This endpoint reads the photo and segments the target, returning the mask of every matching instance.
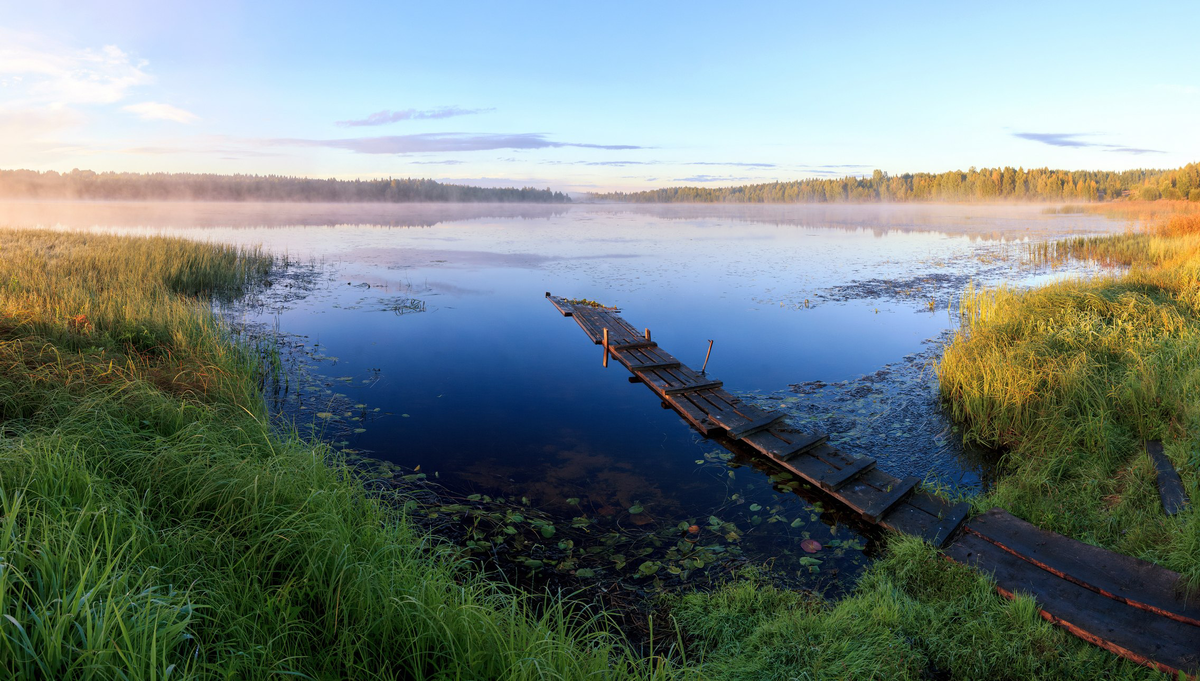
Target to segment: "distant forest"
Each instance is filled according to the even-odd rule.
[[[934,174],[926,173],[891,175],[876,169],[870,177],[845,177],[838,179],[814,179],[725,187],[674,187],[630,193],[617,192],[590,194],[593,200],[645,203],[691,202],[700,203],[794,203],[962,201],[1104,201],[1127,197],[1145,200],[1163,199],[1200,201],[1200,164],[1194,163],[1174,170],[1074,171],[1044,169],[984,168]]]
[[[316,179],[270,175],[242,175],[96,172],[84,170],[75,170],[65,173],[24,170],[0,170],[0,197],[9,198],[155,201],[159,200],[309,202],[515,202],[566,203],[571,201],[565,193],[533,188],[487,188],[447,184],[425,179],[383,179],[359,180]]]

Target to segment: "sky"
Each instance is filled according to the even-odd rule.
[[[486,186],[533,186],[575,192],[640,189],[680,185],[713,186],[872,173],[935,172],[994,166],[1112,169],[1177,167],[1200,159],[1200,70],[1195,68],[1195,27],[1200,24],[1200,2],[874,3],[743,2],[237,2],[0,0],[0,169],[278,174],[342,178],[419,177]]]

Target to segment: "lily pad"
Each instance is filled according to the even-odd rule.
[[[660,568],[659,563],[652,561],[648,561],[643,563],[638,567],[637,572],[638,576],[648,577],[658,572]]]
[[[800,544],[803,550],[808,553],[814,553],[819,552],[822,548],[821,542],[811,539],[803,539]]]

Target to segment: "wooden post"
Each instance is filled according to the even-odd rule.
[[[651,341],[651,334],[650,330],[646,327],[644,335],[646,341]]]
[[[609,343],[608,339],[609,335],[607,328],[603,328],[603,348],[604,352],[603,361],[603,367],[607,368],[609,359]]]
[[[713,345],[713,341],[711,338],[708,342],[708,347],[705,359],[700,373],[703,375],[705,374],[705,370],[710,357]]]

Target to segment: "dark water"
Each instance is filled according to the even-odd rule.
[[[877,457],[879,467],[897,476],[913,474],[952,487],[975,490],[987,479],[987,456],[963,451],[937,406],[931,368],[946,332],[954,327],[953,301],[969,281],[1031,283],[1062,274],[1031,270],[1021,264],[1025,243],[1073,234],[1111,232],[1123,226],[1090,216],[1043,216],[1038,207],[738,207],[288,206],[215,204],[183,207],[169,204],[72,206],[19,204],[0,207],[0,219],[8,222],[169,233],[266,247],[301,263],[240,314],[244,322],[275,330],[289,350],[291,373],[277,395],[281,412],[343,448],[402,466],[388,477],[417,470],[457,494],[504,497],[542,513],[565,530],[575,518],[573,540],[613,538],[608,549],[566,563],[566,569],[633,570],[648,560],[688,570],[688,544],[770,565],[806,586],[836,591],[861,570],[869,538],[786,479],[772,479],[699,436],[617,365],[601,368],[601,351],[543,298],[546,292],[619,306],[629,323],[650,328],[658,344],[698,369],[710,338],[715,343],[708,371],[730,390],[790,410],[798,419],[828,429],[846,449]],[[823,548],[810,556],[798,548],[800,538],[816,538]],[[658,537],[657,543],[627,547],[638,536]],[[609,558],[616,551],[632,552],[621,567]]]

